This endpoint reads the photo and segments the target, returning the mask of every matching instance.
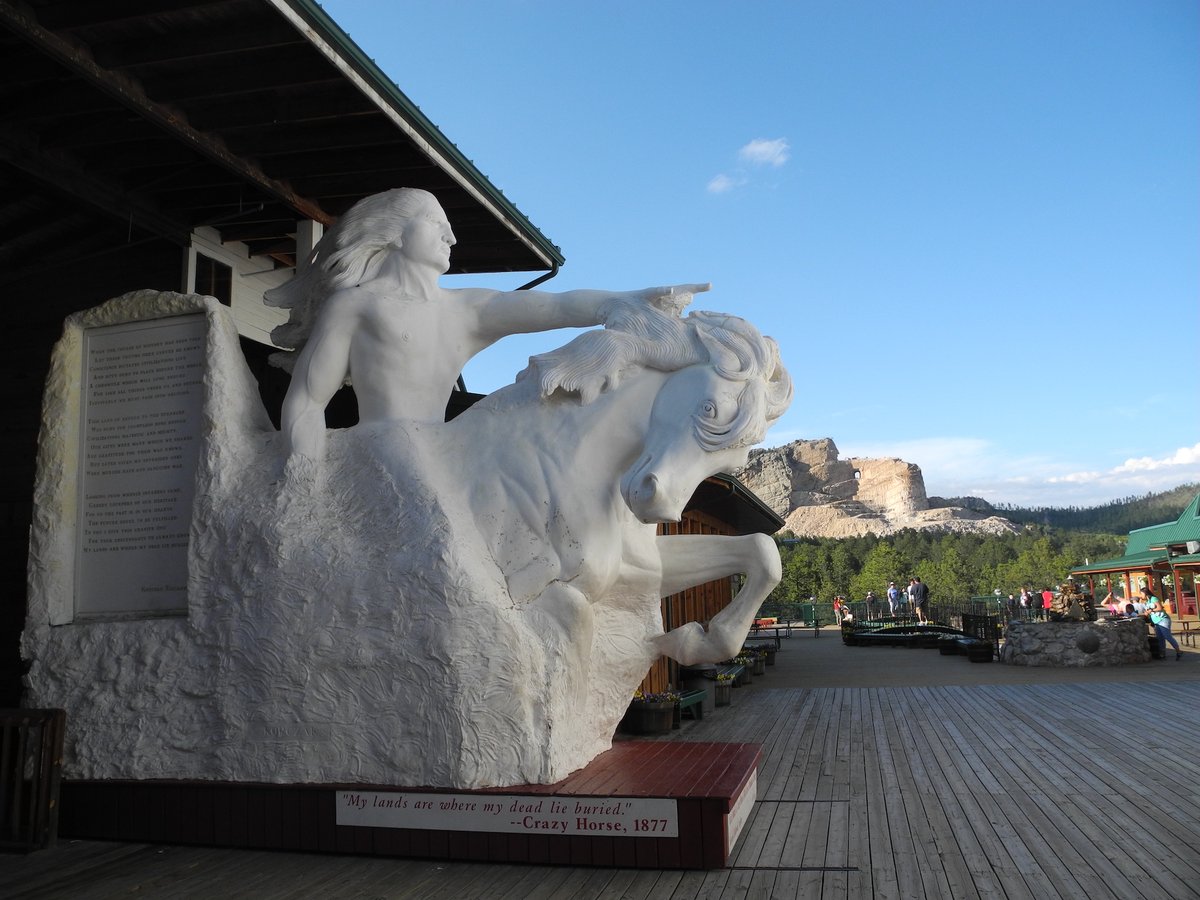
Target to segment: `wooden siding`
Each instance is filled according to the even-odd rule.
[[[705,623],[729,604],[733,597],[732,579],[726,578],[690,588],[662,599],[661,604],[664,629],[668,630],[690,621]],[[659,525],[659,535],[685,534],[730,535],[735,533],[730,525],[706,513],[699,511],[685,511],[680,522]],[[640,687],[644,692],[660,692],[679,686],[678,665],[665,657],[660,657],[652,666]]]

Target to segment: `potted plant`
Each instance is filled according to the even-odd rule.
[[[734,675],[727,673],[718,673],[716,677],[714,689],[714,698],[715,706],[730,706]]]
[[[742,672],[735,681],[735,686],[740,686],[750,684],[754,660],[744,653],[734,658],[732,663],[742,667]]]
[[[635,692],[629,707],[622,721],[622,730],[628,733],[642,735],[668,733],[672,730],[675,707],[679,699],[679,694],[671,691],[652,693],[643,693],[640,689]]]
[[[765,670],[767,659],[767,654],[765,650],[761,649],[751,649],[748,654],[752,660],[752,670],[754,676],[765,675]]]

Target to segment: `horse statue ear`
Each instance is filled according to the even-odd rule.
[[[768,385],[766,414],[768,421],[773,421],[779,418],[790,405],[793,395],[793,383],[789,374],[783,365],[780,351],[777,343],[773,338],[764,336],[764,340],[768,345],[771,358],[771,363],[768,369],[769,373],[766,380]]]

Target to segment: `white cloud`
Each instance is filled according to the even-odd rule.
[[[711,179],[707,186],[708,192],[716,194],[725,193],[744,183],[744,179],[738,179],[722,174],[718,174]]]
[[[738,161],[744,165],[759,167],[766,166],[778,168],[784,165],[790,158],[790,146],[786,138],[770,139],[753,139],[737,151]],[[709,193],[716,194],[727,193],[750,182],[743,169],[739,168],[734,175],[719,174],[710,179],[706,188]]]
[[[739,159],[753,165],[767,165],[778,168],[788,162],[790,147],[788,141],[784,138],[770,140],[761,138],[752,140],[737,151]]]
[[[1123,464],[1112,470],[1114,474],[1124,472],[1152,471],[1164,468],[1191,465],[1200,463],[1200,442],[1191,447],[1180,448],[1167,458],[1157,460],[1147,457],[1126,460]]]

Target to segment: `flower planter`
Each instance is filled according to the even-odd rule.
[[[661,701],[659,702],[635,702],[630,705],[622,722],[622,730],[631,734],[644,735],[668,733],[672,730],[675,702]]]
[[[728,681],[718,682],[714,685],[715,706],[723,706],[727,706],[731,704],[732,688],[732,682]]]
[[[753,675],[758,676],[765,675],[766,661],[765,655],[759,655],[755,657],[753,664]]]

